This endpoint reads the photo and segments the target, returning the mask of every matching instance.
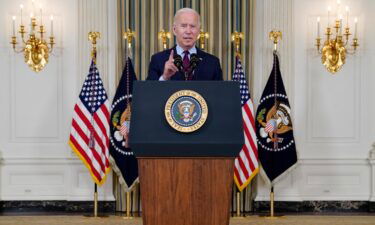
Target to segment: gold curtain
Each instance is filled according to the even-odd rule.
[[[250,92],[253,81],[252,58],[252,54],[254,2],[253,0],[119,0],[121,34],[130,28],[135,34],[132,51],[132,57],[136,74],[139,80],[145,80],[147,77],[149,60],[153,54],[162,50],[162,44],[158,37],[158,32],[162,30],[170,31],[172,36],[168,44],[169,48],[175,45],[175,41],[172,30],[173,18],[176,11],[181,8],[188,7],[195,9],[201,16],[201,27],[203,31],[208,32],[210,37],[206,42],[206,47],[205,51],[217,56],[220,60],[223,72],[224,80],[231,80],[234,64],[234,46],[231,40],[231,34],[235,31],[243,32],[244,38],[241,44],[242,64],[250,86]],[[248,187],[241,195],[242,202],[241,211],[251,211],[251,196],[254,192]],[[124,194],[119,189],[115,190],[117,202],[117,211],[125,211],[125,201]],[[122,66],[124,65],[128,52],[126,39],[122,39],[120,44],[121,48]],[[140,207],[138,188],[136,193],[132,195],[132,211],[138,211]],[[236,210],[236,204],[232,204],[232,210]],[[115,189],[120,187],[115,185]]]

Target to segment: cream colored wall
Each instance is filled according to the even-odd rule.
[[[375,121],[373,117],[375,111],[374,90],[375,79],[373,75],[375,70],[374,57],[374,41],[375,29],[373,25],[374,18],[375,2],[370,0],[342,1],[343,5],[349,5],[351,12],[351,22],[355,16],[359,18],[359,25],[358,30],[360,46],[359,51],[353,56],[348,56],[347,61],[342,70],[335,75],[331,75],[322,65],[314,47],[314,40],[316,33],[316,17],[321,16],[323,26],[327,18],[326,14],[328,3],[333,5],[336,1],[316,0],[260,0],[256,2],[255,52],[255,80],[256,100],[260,97],[261,91],[265,84],[271,68],[272,43],[267,40],[267,33],[271,27],[283,30],[283,40],[280,45],[281,70],[289,97],[290,97],[294,123],[294,131],[299,159],[299,165],[294,171],[275,186],[276,200],[368,200],[374,196],[374,188],[371,186],[375,178],[370,169],[369,153],[375,140]],[[258,195],[256,200],[269,200],[269,188],[258,176]]]
[[[107,89],[114,80],[116,67],[115,62],[117,49],[109,43],[116,39],[116,28],[108,25],[116,23],[116,1],[86,0],[69,0],[65,1],[51,0],[35,1],[44,5],[45,21],[48,21],[47,29],[49,33],[49,15],[54,13],[54,30],[57,44],[48,64],[43,71],[36,73],[32,72],[23,61],[23,55],[14,53],[9,43],[11,32],[11,21],[12,15],[19,13],[19,4],[25,4],[24,23],[28,17],[29,13],[25,13],[31,5],[31,1],[25,0],[1,0],[0,5],[0,30],[4,31],[0,36],[0,94],[0,189],[0,200],[93,200],[94,184],[87,170],[67,145],[70,129],[72,111],[84,79],[88,73],[90,61],[89,57],[91,46],[87,39],[87,33],[94,29],[102,33],[102,37],[98,42],[98,67]],[[112,192],[112,176],[110,173],[103,188],[99,188],[99,200],[114,200]],[[113,88],[108,91],[113,94]]]

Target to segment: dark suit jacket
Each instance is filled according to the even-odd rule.
[[[220,62],[218,58],[201,50],[197,47],[197,54],[200,59],[200,61],[198,65],[195,69],[192,76],[192,80],[223,80],[221,67]],[[170,55],[171,50],[173,49],[176,54],[176,47],[157,53],[152,56],[151,61],[149,65],[148,75],[147,80],[159,80],[160,76],[163,74],[165,62],[167,61]],[[171,77],[171,80],[186,80],[182,72],[179,71]]]

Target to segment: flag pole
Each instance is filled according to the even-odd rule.
[[[242,37],[243,39],[243,34],[236,31],[233,33],[232,34],[232,41],[234,42],[236,51],[235,52],[235,57],[236,57],[240,58],[241,56],[239,49],[241,40]],[[240,217],[241,216],[240,203],[240,192],[237,186],[236,187],[237,191],[236,196],[236,217]]]
[[[97,53],[96,48],[96,39],[101,37],[99,32],[89,32],[88,34],[88,38],[91,42],[93,46],[91,53],[92,60],[93,60],[96,65],[96,57]],[[97,185],[95,182],[94,187],[94,217],[97,217],[98,207],[98,196],[97,189]],[[91,129],[90,135],[89,146],[90,148],[94,148],[95,142],[93,131]],[[91,117],[92,119],[91,124],[93,128],[93,116]]]
[[[270,217],[273,218],[274,216],[274,189],[272,185],[270,195]]]
[[[122,218],[125,219],[132,219],[135,218],[130,215],[131,213],[130,209],[131,207],[131,194],[132,190],[130,190],[126,192],[126,216]]]
[[[241,213],[240,215],[240,193],[241,192],[237,191],[237,217],[240,217]]]
[[[274,47],[273,53],[275,54],[277,53],[278,41],[282,39],[282,35],[281,31],[274,30],[269,33],[269,39],[273,41]],[[274,212],[274,188],[273,184],[271,184],[270,199],[270,216],[265,218],[272,219],[276,219],[281,217],[277,216],[279,217],[275,217]],[[274,103],[274,107],[277,108],[277,77],[275,73],[274,80],[274,88],[275,86],[274,93],[274,99],[275,99]],[[273,148],[274,148],[275,151],[278,147],[278,136],[276,131],[274,134],[274,139],[275,139]],[[276,70],[275,68],[275,72],[276,74]],[[277,129],[277,128],[278,127],[274,128]],[[274,64],[275,66],[275,61]]]
[[[238,32],[236,31],[231,34],[232,40],[235,46],[235,58],[241,59],[240,49],[241,39],[245,38],[244,37],[244,35],[242,32]],[[237,186],[236,184],[237,193],[236,191],[236,217],[240,217],[241,216],[240,203],[241,203],[240,198],[241,192]]]
[[[97,217],[98,207],[98,196],[97,189],[97,185],[95,182],[94,189],[94,217]]]
[[[130,218],[130,199],[131,195],[129,190],[127,193],[127,218]]]
[[[97,39],[100,38],[100,33],[98,32],[94,32],[90,31],[88,34],[88,38],[91,42],[93,46],[92,48],[91,55],[93,62],[96,64],[97,49],[96,48]],[[95,182],[94,187],[94,217],[98,217],[98,198],[97,185]],[[93,130],[90,130],[90,134],[89,145],[90,148],[94,148],[95,145],[94,132]],[[93,129],[94,125],[93,116],[92,114],[91,122],[92,128],[90,129]]]
[[[126,58],[132,58],[132,41],[134,37],[134,32],[130,29],[128,29],[126,33],[125,31],[123,34],[123,38],[127,40],[128,46],[127,44],[128,48],[127,54],[128,53]],[[131,194],[132,190],[131,189],[126,192],[126,216],[122,218],[127,219],[133,219],[130,214],[131,214],[130,207],[131,209]],[[127,68],[127,73],[126,88],[127,92],[126,95],[129,96],[130,96],[130,89],[129,87],[130,83],[129,64],[128,66],[129,61],[130,60],[126,59],[126,63],[125,67]],[[126,99],[127,103],[127,107],[130,107],[130,104],[129,97]]]

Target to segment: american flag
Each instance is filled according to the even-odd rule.
[[[251,180],[259,171],[257,147],[254,116],[253,103],[250,97],[250,95],[243,68],[242,69],[241,61],[238,55],[236,58],[236,65],[235,70],[233,76],[233,81],[240,81],[240,89],[242,110],[244,135],[245,143],[242,148],[238,156],[235,160],[234,175],[234,179],[237,186],[240,191],[241,191],[249,184]]]
[[[69,144],[74,151],[87,167],[92,177],[96,184],[101,185],[105,180],[106,174],[110,171],[109,156],[109,112],[109,101],[97,68],[95,63],[92,60],[89,73],[85,80],[77,102],[74,108],[71,131],[69,140]]]

